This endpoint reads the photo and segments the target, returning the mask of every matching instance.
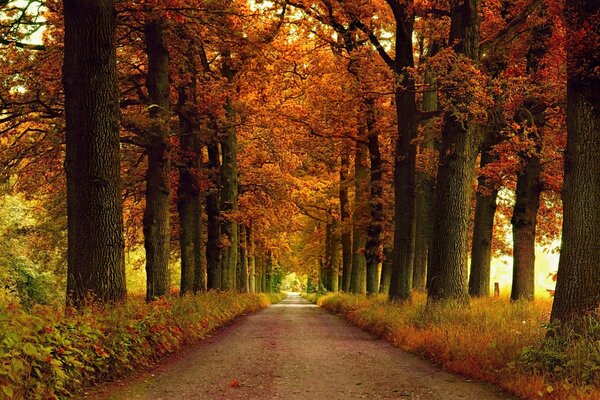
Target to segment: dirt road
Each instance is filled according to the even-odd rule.
[[[101,400],[114,399],[125,400],[148,399],[156,400],[219,399],[367,399],[488,400],[513,399],[491,386],[467,380],[441,371],[415,356],[408,354],[349,325],[339,317],[331,315],[306,301],[296,294],[291,294],[286,300],[263,311],[243,318],[202,344],[171,360],[152,371],[144,373],[121,385],[104,386],[89,394],[88,399]]]

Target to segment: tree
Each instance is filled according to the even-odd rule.
[[[467,263],[471,185],[473,180],[474,164],[479,145],[479,131],[472,121],[461,120],[458,112],[445,112],[434,206],[434,225],[432,247],[429,256],[428,300],[455,299],[465,300],[468,296],[467,278],[468,274],[468,267]],[[480,0],[464,0],[454,4],[450,10],[451,20],[449,43],[465,65],[460,68],[468,66],[476,69],[479,54]],[[473,99],[466,99],[468,104]]]
[[[119,163],[120,158],[119,141],[119,99],[117,87],[116,60],[116,16],[114,0],[63,0],[65,28],[63,82],[65,94],[65,110],[67,139],[65,168],[67,177],[68,263],[67,296],[77,306],[85,299],[89,291],[96,298],[103,302],[123,300],[126,295],[123,229]]]
[[[169,61],[162,16],[148,15],[144,27],[144,35],[148,65],[146,84],[148,91],[148,107],[151,124],[145,149],[148,159],[146,175],[146,205],[143,218],[144,246],[146,251],[146,272],[147,276],[146,293],[147,302],[169,293],[169,273],[168,269],[170,236],[169,212],[170,208],[170,182],[169,177],[171,165],[169,143],[168,139],[169,133],[168,124],[171,116],[169,96],[170,92]]]
[[[567,0],[565,11],[568,41],[567,50],[567,147],[565,155],[564,183],[562,195],[564,212],[561,248],[555,296],[550,320],[567,326],[586,314],[596,311],[600,302],[600,203],[600,117],[600,79],[597,72],[600,64],[600,5],[597,1],[589,0],[581,1]]]

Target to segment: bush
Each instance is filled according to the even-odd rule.
[[[271,301],[271,296],[262,294],[209,293],[179,298],[164,298],[150,304],[137,300],[130,300],[125,304],[114,307],[90,307],[80,311],[69,309],[65,312],[49,306],[34,306],[31,312],[17,306],[8,306],[0,310],[0,398],[49,399],[66,398],[82,388],[103,380],[112,379],[134,369],[150,365],[163,356],[204,338],[211,332],[241,315],[267,306]],[[275,295],[273,300],[279,300],[281,296]]]
[[[546,338],[546,322],[549,318],[550,301],[511,303],[503,300],[483,299],[473,299],[468,307],[449,302],[426,306],[426,296],[418,293],[412,303],[388,303],[385,295],[372,298],[339,293],[326,295],[313,300],[329,311],[340,314],[354,324],[378,336],[386,339],[404,350],[418,354],[449,370],[470,377],[494,383],[524,398],[535,399],[585,399],[600,398],[600,383],[599,330],[598,320],[593,318],[587,322],[585,334]]]

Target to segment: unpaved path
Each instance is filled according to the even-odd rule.
[[[406,353],[384,341],[378,340],[306,301],[296,294],[290,294],[286,300],[265,310],[241,319],[212,338],[152,371],[142,373],[123,385],[103,386],[85,398],[97,400],[126,400],[249,399],[369,399],[488,400],[513,399],[492,386],[475,382],[441,371],[413,355]]]

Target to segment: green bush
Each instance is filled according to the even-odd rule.
[[[135,299],[114,307],[90,307],[80,311],[69,309],[64,312],[55,307],[35,305],[30,312],[14,304],[0,309],[0,399],[52,399],[69,397],[80,389],[106,379],[112,379],[136,368],[149,365],[165,355],[174,352],[183,345],[196,342],[238,316],[267,306],[271,301],[271,296],[263,294],[209,293],[193,296],[189,295],[181,298],[164,298],[150,304]],[[280,295],[273,295],[273,300],[280,300]]]

